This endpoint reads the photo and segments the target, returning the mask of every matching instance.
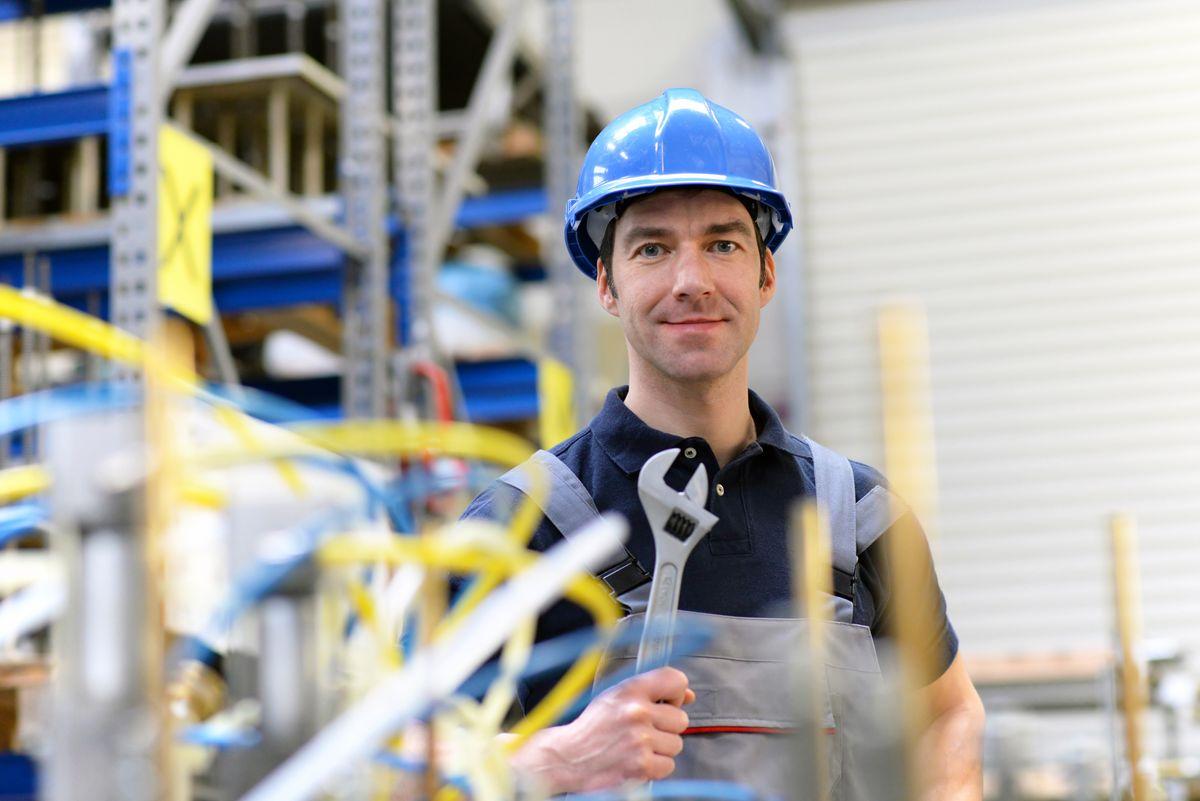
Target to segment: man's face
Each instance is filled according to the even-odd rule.
[[[615,223],[612,265],[616,294],[608,289],[603,264],[599,264],[598,295],[603,308],[620,319],[629,347],[631,373],[645,367],[674,381],[695,382],[711,381],[728,373],[743,360],[757,332],[760,310],[775,293],[774,258],[768,250],[761,287],[759,252],[750,214],[738,200],[721,190],[662,190],[631,205]]]

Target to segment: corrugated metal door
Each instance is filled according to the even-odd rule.
[[[1200,3],[1043,0],[1039,2],[889,2],[793,13],[788,36],[799,57],[805,245],[811,303],[812,434],[852,456],[881,464],[875,313],[883,301],[899,297],[920,298],[929,312],[941,510],[936,543],[940,574],[965,646],[978,654],[1104,647],[1111,623],[1105,514],[1127,508],[1140,518],[1148,635],[1178,638],[1200,649]]]

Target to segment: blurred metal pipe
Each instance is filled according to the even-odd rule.
[[[36,329],[24,325],[21,329],[20,368],[20,384],[21,394],[28,394],[36,390],[36,370],[35,363],[37,359],[38,337]],[[30,250],[24,254],[23,269],[23,293],[35,295],[37,283],[36,254]],[[20,434],[22,461],[28,463],[33,461],[37,435],[36,427],[29,427]]]
[[[488,135],[488,128],[485,124],[487,105],[496,94],[497,85],[510,76],[526,0],[510,0],[503,24],[494,34],[469,100],[466,123],[433,218],[424,256],[426,263],[420,267],[427,276],[431,275],[441,259],[453,231],[456,214],[464,196],[466,181],[478,162]]]
[[[174,124],[175,129],[209,151],[213,159],[214,170],[234,184],[242,187],[254,195],[279,203],[292,218],[318,236],[332,243],[350,255],[360,259],[366,256],[365,248],[341,227],[330,222],[313,212],[299,199],[289,193],[279,192],[271,183],[270,179],[238,159],[230,155],[216,144]]]
[[[13,324],[10,320],[4,319],[0,321],[0,401],[12,397],[13,393]],[[12,439],[10,434],[2,434],[0,438],[0,468],[7,466],[11,457]]]
[[[159,89],[161,100],[164,104],[169,98],[178,77],[191,58],[220,1],[221,0],[185,0],[176,8],[172,23],[164,38],[160,59],[160,82]]]
[[[239,397],[242,389],[236,367],[219,312],[215,308],[212,316],[203,327],[203,333],[220,381],[233,391]]]

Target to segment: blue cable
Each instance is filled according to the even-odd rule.
[[[212,633],[223,633],[231,627],[238,617],[277,587],[295,570],[309,561],[315,552],[324,533],[343,526],[349,516],[342,510],[321,513],[316,518],[292,529],[303,545],[296,552],[278,561],[260,561],[235,579],[233,589],[213,614],[206,631]],[[210,645],[199,637],[189,637],[177,643],[175,656],[180,659],[192,659],[203,661],[213,653]]]
[[[408,773],[419,774],[424,772],[427,767],[425,762],[417,761],[403,758],[388,752],[379,752],[372,760],[389,768]],[[441,778],[444,783],[454,787],[467,795],[471,795],[470,785],[465,777],[460,775],[448,775],[442,774]]]
[[[255,730],[249,729],[226,730],[219,727],[207,724],[197,724],[181,730],[175,737],[178,741],[197,745],[222,749],[244,749],[253,747],[261,743],[261,735]]]
[[[85,413],[132,407],[142,402],[142,396],[135,388],[113,382],[76,385],[30,393],[0,401],[0,435],[11,434],[44,423],[57,421]]]
[[[713,780],[666,780],[649,783],[649,797],[657,799],[700,798],[716,801],[766,801],[766,799],[755,791],[739,783]],[[609,790],[596,792],[558,796],[559,801],[626,801],[630,795],[627,791]]]
[[[0,508],[0,547],[13,540],[37,532],[37,528],[47,517],[46,509],[40,504],[36,503],[24,503]]]

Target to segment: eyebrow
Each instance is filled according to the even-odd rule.
[[[741,220],[732,220],[728,222],[710,225],[705,231],[705,235],[716,235],[739,234],[750,238],[752,235],[749,225]]]
[[[657,239],[669,237],[670,233],[668,229],[660,227],[642,226],[637,226],[625,232],[621,239],[622,245],[626,246],[635,241],[640,241],[646,239]]]
[[[621,244],[625,247],[634,242],[649,239],[665,238],[671,235],[671,231],[667,228],[648,226],[637,226],[623,233]],[[748,223],[736,219],[725,222],[712,224],[704,230],[704,236],[712,236],[734,234],[739,234],[749,238],[753,236]]]

